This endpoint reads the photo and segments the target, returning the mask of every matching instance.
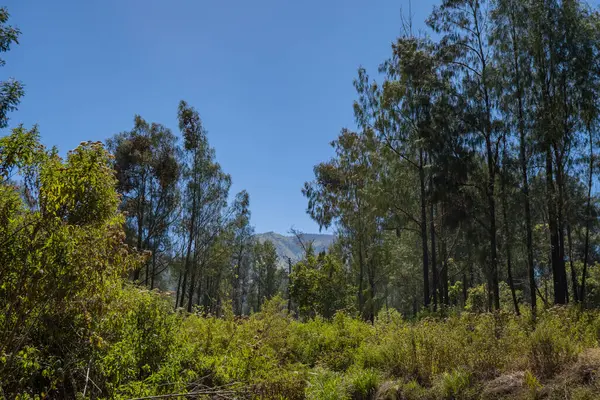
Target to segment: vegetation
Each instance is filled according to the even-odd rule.
[[[310,215],[320,226],[335,228],[336,242],[319,254],[294,231],[305,254],[301,261],[279,260],[273,242],[258,240],[251,223],[250,196],[245,190],[230,197],[231,177],[221,168],[198,111],[182,100],[177,109],[179,133],[135,115],[133,128],[102,142],[84,142],[65,156],[41,144],[37,127],[18,126],[0,140],[0,398],[40,398],[149,399],[153,398],[360,399],[592,399],[600,396],[600,204],[597,196],[600,71],[600,13],[579,0],[441,0],[427,21],[437,40],[413,34],[410,20],[380,68],[381,84],[360,68],[355,83],[358,96],[354,106],[357,130],[344,129],[332,144],[336,156],[314,167],[315,179],[303,185]],[[23,93],[23,84],[13,80],[0,83],[0,128],[5,128]],[[21,32],[8,24],[9,12],[0,8],[0,51],[8,51]]]

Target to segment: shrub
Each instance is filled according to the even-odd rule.
[[[566,321],[551,314],[541,318],[535,330],[531,333],[530,340],[530,360],[532,370],[541,377],[551,377],[563,366],[575,360],[578,350],[577,342],[573,336],[569,335],[564,325]]]
[[[440,375],[436,384],[440,394],[445,399],[461,399],[468,398],[471,381],[471,373],[461,370],[455,370],[450,372],[445,372]]]
[[[341,373],[318,368],[309,373],[310,378],[305,392],[307,400],[350,400],[350,395],[347,385]]]
[[[368,400],[373,396],[377,389],[380,379],[378,373],[372,369],[363,369],[355,367],[346,373],[345,379],[348,385],[348,389],[353,399],[358,400]]]

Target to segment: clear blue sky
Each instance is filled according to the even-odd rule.
[[[302,183],[313,178],[313,165],[332,157],[328,143],[336,137],[342,127],[354,127],[352,104],[355,97],[352,82],[361,64],[374,75],[378,64],[388,57],[391,43],[401,30],[401,9],[408,10],[408,0],[168,0],[59,0],[10,0],[4,3],[11,14],[10,22],[22,29],[21,43],[6,55],[7,65],[0,70],[2,78],[13,77],[26,84],[26,94],[18,112],[12,113],[10,126],[39,124],[43,142],[48,145],[57,145],[63,153],[86,140],[104,140],[118,132],[131,129],[136,112],[149,121],[162,123],[176,131],[176,106],[183,98],[199,110],[220,163],[233,179],[232,194],[245,188],[251,195],[252,220],[257,232],[273,231],[285,234],[292,226],[306,232],[318,232],[318,226],[305,214],[306,202],[301,193]],[[413,0],[414,26],[421,27],[435,0]]]

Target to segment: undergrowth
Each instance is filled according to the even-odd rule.
[[[395,311],[382,311],[372,324],[338,312],[330,321],[318,318],[302,322],[289,316],[284,303],[279,297],[267,303],[261,312],[246,318],[236,318],[230,312],[221,317],[174,312],[167,297],[127,286],[111,298],[93,338],[87,366],[86,397],[122,399],[210,390],[231,393],[234,398],[284,399],[479,399],[487,393],[489,398],[539,398],[552,387],[552,382],[577,361],[582,351],[597,348],[600,331],[600,314],[594,311],[581,311],[575,308],[555,308],[540,312],[534,325],[528,315],[518,317],[504,312],[493,314],[456,313],[446,318],[429,316],[417,321],[408,321]],[[36,359],[37,349],[29,348],[23,358],[21,376],[28,385],[20,394],[22,399],[44,394],[55,398],[43,382],[60,380],[60,371],[49,377],[41,359]],[[598,398],[596,388],[587,381],[570,388],[568,399]],[[503,389],[490,389],[488,385],[503,376],[512,376],[513,386],[518,389],[503,397]]]

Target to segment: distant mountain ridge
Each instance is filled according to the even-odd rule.
[[[287,264],[288,256],[294,262],[299,260],[304,256],[304,251],[296,236],[286,236],[273,232],[266,232],[268,233],[255,234],[256,237],[261,243],[268,240],[272,242],[275,245],[279,259],[279,264],[283,266]],[[334,241],[335,240],[335,236],[331,234],[310,234],[304,233],[300,235],[302,242],[306,245],[311,242],[313,242],[313,247],[316,253],[327,250]]]

